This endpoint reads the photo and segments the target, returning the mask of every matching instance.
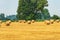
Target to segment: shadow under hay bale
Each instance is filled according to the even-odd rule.
[[[9,22],[8,24],[7,22],[6,26],[10,26]]]

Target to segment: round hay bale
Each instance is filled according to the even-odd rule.
[[[31,24],[31,21],[26,22],[29,24]]]
[[[6,22],[6,26],[10,26],[10,23],[8,22]]]
[[[60,20],[56,20],[57,24],[58,22],[59,24]]]
[[[26,23],[25,19],[23,22]]]
[[[34,20],[30,21],[33,23],[36,21]]]
[[[19,23],[22,23],[22,20],[19,20]]]
[[[11,23],[10,19],[9,21],[6,22]]]
[[[2,23],[1,19],[0,22],[1,23]]]
[[[0,19],[0,27],[2,23],[2,22]]]
[[[6,22],[6,26],[10,26],[11,22],[10,20]]]
[[[46,20],[45,19],[45,24],[50,25],[50,21]]]
[[[51,19],[50,22],[52,25],[54,22],[54,20]]]

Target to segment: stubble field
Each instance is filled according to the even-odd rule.
[[[60,23],[56,23],[56,21],[54,24],[48,25],[44,24],[44,22],[36,22],[31,24],[23,23],[16,22],[12,22],[10,26],[6,26],[5,23],[2,23],[0,27],[0,40],[60,40]]]

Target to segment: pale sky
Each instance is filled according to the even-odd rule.
[[[51,15],[57,14],[56,15],[60,16],[60,0],[48,0],[48,4],[49,4],[48,8]]]
[[[0,13],[4,13],[6,16],[9,15],[13,15],[18,14],[16,12],[18,4],[18,0],[0,0]],[[60,0],[48,0],[48,5],[49,3],[48,9],[50,13],[51,16],[55,14],[60,16]]]

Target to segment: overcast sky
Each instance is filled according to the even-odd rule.
[[[18,0],[0,0],[0,13],[4,13],[6,16],[9,15],[15,15],[16,13],[17,8],[18,4]],[[50,13],[51,16],[55,14],[60,16],[60,0],[48,0],[48,5],[49,3],[48,9]]]

